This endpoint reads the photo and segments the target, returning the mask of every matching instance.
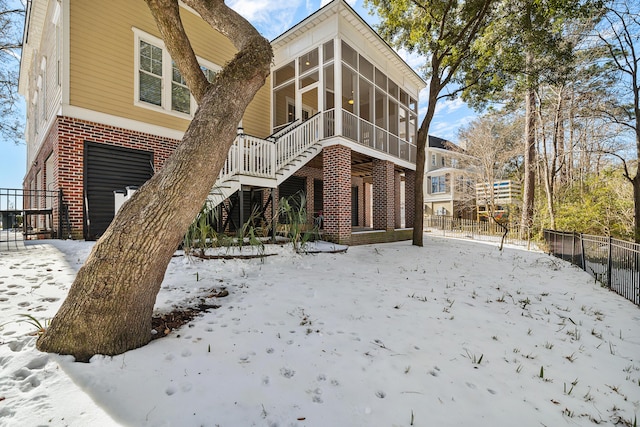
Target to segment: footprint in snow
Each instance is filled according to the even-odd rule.
[[[26,368],[33,370],[36,369],[41,369],[45,367],[49,360],[49,356],[47,355],[42,355],[44,356],[37,357],[33,359],[28,363],[26,364]]]
[[[281,375],[286,378],[291,378],[295,375],[295,371],[287,368],[281,368],[280,371]]]
[[[306,392],[312,395],[312,401],[315,403],[323,403],[323,401],[321,397],[322,393],[322,390],[319,388],[314,389],[316,390],[310,390]]]

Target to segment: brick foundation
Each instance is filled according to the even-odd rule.
[[[395,198],[394,194],[395,184],[394,164],[389,161],[377,159],[373,159],[373,228],[377,230],[385,230],[389,231],[394,230],[395,220]]]
[[[415,184],[416,172],[411,170],[405,170],[405,227],[413,227],[415,216]]]
[[[337,145],[323,147],[323,182],[324,228],[326,238],[339,244],[350,244],[351,236],[351,151],[348,147]]]

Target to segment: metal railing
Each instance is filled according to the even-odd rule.
[[[438,231],[442,236],[447,237],[464,238],[482,241],[489,241],[499,243],[504,235],[505,230],[493,221],[477,221],[468,219],[454,218],[450,216],[440,215],[424,215],[424,228]],[[503,243],[521,246],[526,246],[529,250],[531,241],[528,238],[528,233],[524,232],[518,223],[507,224],[508,231]]]
[[[61,238],[69,233],[69,223],[62,197],[62,191],[32,190],[0,188],[0,249],[11,249],[17,247],[24,239],[39,238]]]
[[[598,236],[552,230],[544,230],[544,239],[548,246],[549,253],[581,268],[605,286],[636,304],[640,306],[640,245],[635,243],[621,240],[610,237]]]

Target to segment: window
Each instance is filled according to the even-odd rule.
[[[190,114],[190,103],[191,103],[189,90],[184,79],[181,75],[175,63],[172,60],[172,77],[171,100],[172,110],[188,114]]]
[[[139,59],[140,63],[139,68],[139,100],[160,106],[162,105],[162,49],[152,45],[140,39],[139,51],[140,49]]]
[[[202,69],[203,73],[209,82],[210,83],[212,83],[214,79],[217,74],[217,72],[213,70],[206,68],[208,67],[201,66],[201,71]]]
[[[47,118],[47,63],[46,57],[43,57],[41,61],[41,74],[39,80],[38,79],[40,92],[41,92],[39,106],[42,123],[45,123]]]
[[[295,77],[295,65],[293,61],[289,63],[278,69],[274,73],[274,87],[280,86],[282,84],[289,81]]]
[[[443,176],[439,176],[431,177],[431,193],[445,193],[447,190],[447,176],[445,175]]]
[[[299,73],[302,74],[318,66],[318,49],[314,49],[298,58]]]
[[[342,57],[343,61],[351,66],[355,70],[357,70],[357,62],[358,54],[353,48],[343,41],[342,42]]]
[[[431,164],[432,166],[436,166],[437,162],[436,164],[436,156],[437,155],[433,154],[431,156]]]
[[[334,44],[333,40],[330,40],[323,45],[323,54],[324,62],[326,63],[334,58]]]
[[[181,116],[189,116],[196,110],[196,103],[190,93],[187,85],[176,64],[170,57],[161,40],[133,28],[136,36],[136,64],[137,70],[135,92],[135,105],[163,111],[176,113]],[[200,59],[201,69],[208,81],[212,82],[219,68],[215,65]]]

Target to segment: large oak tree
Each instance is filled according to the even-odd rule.
[[[271,45],[246,20],[224,4],[223,0],[182,0],[193,9],[214,29],[229,38],[239,51],[212,82],[208,82],[202,72],[181,21],[178,0],[145,0],[156,22],[166,46],[199,106],[181,142],[162,168],[122,207],[79,271],[63,304],[47,329],[37,342],[37,347],[43,351],[74,355],[77,361],[86,361],[96,354],[114,355],[145,345],[150,341],[152,312],[156,297],[171,257],[213,186],[235,136],[237,127],[247,106],[268,76],[272,55]]]
[[[494,6],[498,0],[364,0],[383,18],[378,28],[382,36],[392,44],[424,57],[423,73],[428,82],[428,92],[427,109],[418,131],[416,143],[417,147],[415,193],[414,201],[415,213],[413,228],[413,245],[423,246],[425,153],[430,125],[434,116],[437,102],[443,98],[453,98],[459,93],[474,83],[483,63],[478,57],[478,51],[475,47],[477,41],[483,34],[491,19]],[[450,90],[444,93],[446,87]]]

